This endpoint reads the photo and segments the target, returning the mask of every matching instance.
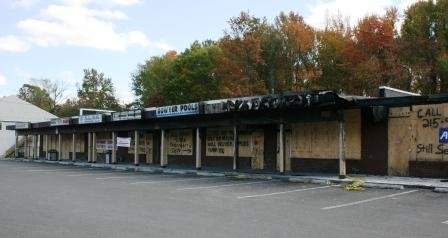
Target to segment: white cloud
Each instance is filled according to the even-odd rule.
[[[374,14],[383,15],[389,7],[394,6],[398,8],[400,15],[412,4],[421,0],[357,0],[319,0],[314,4],[307,6],[310,10],[311,14],[304,20],[314,27],[321,28],[325,27],[325,20],[329,17],[340,15],[345,18],[348,17],[350,25],[353,26],[357,24],[359,20],[368,15]]]
[[[399,9],[403,11],[407,10],[408,7],[417,2],[421,1],[423,0],[402,0],[399,5],[398,8]]]
[[[65,4],[66,5],[92,5],[109,6],[107,7],[116,6],[128,6],[137,4],[141,2],[141,0],[58,0],[61,2]]]
[[[7,82],[6,78],[2,75],[0,73],[0,86],[6,85],[7,83]]]
[[[0,50],[12,52],[17,52],[21,53],[22,52],[26,52],[30,47],[30,45],[25,41],[17,37],[12,35],[7,35],[9,36],[1,37],[0,38]]]
[[[125,104],[127,104],[132,102],[136,99],[131,91],[123,90],[122,91],[118,91],[118,96],[120,103]]]
[[[355,25],[358,21],[366,15],[371,14],[384,14],[387,7],[392,6],[393,4],[392,0],[377,0],[371,1],[349,0],[326,0],[322,1],[318,1],[316,4],[308,6],[311,12],[310,16],[306,18],[306,22],[317,28],[321,28],[325,27],[325,18],[333,16],[340,14],[344,17],[349,16],[349,20],[351,25]]]
[[[17,76],[18,76],[24,79],[28,80],[32,78],[32,74],[23,69],[19,67],[16,67],[14,70]]]
[[[65,70],[67,71],[62,71],[57,74],[57,79],[61,80],[66,84],[70,85],[71,86],[76,86],[79,82],[80,84],[81,80],[77,78],[73,72],[69,70]]]
[[[42,11],[43,19],[29,19],[18,22],[17,26],[30,36],[30,40],[40,46],[50,46],[67,45],[89,47],[103,49],[124,51],[127,47],[126,36],[116,32],[114,24],[97,16],[100,15],[107,15],[107,12],[93,11],[81,6],[64,6],[52,5]]]
[[[132,46],[149,47],[155,47],[163,50],[169,48],[167,44],[152,43],[144,33],[136,30],[128,32],[121,32],[117,31],[114,21],[127,19],[127,15],[120,11],[101,8],[95,9],[90,7],[90,5],[112,4],[124,6],[139,3],[139,1],[133,0],[115,0],[111,1],[95,0],[71,0],[73,1],[62,0],[63,4],[55,5],[51,5],[42,10],[39,18],[31,18],[23,20],[17,23],[17,27],[23,31],[30,42],[42,47],[67,45],[71,46],[86,47],[116,51],[126,51],[128,47]]]
[[[18,6],[24,8],[29,8],[33,6],[39,2],[41,0],[14,0],[13,4],[16,6]]]

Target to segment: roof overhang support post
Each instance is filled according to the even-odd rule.
[[[116,152],[117,154],[116,138],[116,132],[112,131],[112,164],[116,164],[117,163],[117,159]]]
[[[18,134],[16,130],[15,132],[15,146],[14,150],[15,149],[14,153],[14,157],[17,158],[18,158],[18,141],[19,143]]]
[[[88,133],[88,144],[87,148],[88,146],[87,151],[88,149],[87,154],[87,162],[90,163],[92,159],[92,135],[89,131]]]
[[[36,148],[37,146],[36,151],[36,155],[37,159],[40,159],[41,153],[40,155],[41,148],[40,150],[41,146],[41,135],[39,134],[35,137],[37,137]]]
[[[45,137],[45,155],[47,160],[51,159],[50,158],[49,155],[49,141],[48,139],[49,135],[48,134],[44,135]]]
[[[58,133],[58,160],[61,161],[62,159],[62,154],[63,156],[62,149],[62,134]]]
[[[199,128],[196,128],[196,146],[195,150],[196,156],[196,169],[201,169],[202,165],[202,149],[201,132],[201,128],[197,127]]]
[[[98,133],[94,132],[92,134],[92,163],[96,163],[97,161],[97,134]]]
[[[166,130],[164,129],[161,130],[160,145],[160,166],[162,167],[166,167],[168,163],[166,143]]]
[[[339,110],[338,115],[339,113],[339,178],[343,179],[344,178],[346,177],[346,123],[344,117],[343,110]]]
[[[136,130],[134,132],[134,164],[135,166],[139,166],[139,132],[140,131]]]
[[[72,158],[71,158],[74,163],[76,160],[76,135],[73,131],[72,136]]]
[[[28,136],[29,135],[25,134],[24,150],[24,157],[26,160],[29,156],[28,140]]]
[[[282,121],[279,125],[279,149],[278,147],[279,155],[279,171],[280,173],[284,173],[285,171],[285,162],[284,137],[284,124]]]
[[[239,126],[235,125],[233,127],[233,170],[237,170],[238,169],[238,165],[239,149],[239,142],[238,133],[239,135],[238,127]]]

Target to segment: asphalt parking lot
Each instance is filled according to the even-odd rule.
[[[245,180],[222,177],[209,177],[116,171],[46,164],[8,161],[0,161],[0,237],[59,237],[227,237],[376,237],[419,237],[448,237],[448,194],[434,193],[428,190],[411,189],[399,190],[370,189],[360,192],[348,192],[337,186],[319,185],[258,180]]]

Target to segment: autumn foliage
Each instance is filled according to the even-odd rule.
[[[153,57],[139,67],[133,76],[132,86],[140,104],[146,106],[221,98],[314,89],[333,90],[339,93],[372,96],[377,96],[378,87],[384,85],[424,94],[448,92],[448,0],[438,0],[437,2],[429,1],[415,3],[406,10],[404,17],[403,24],[399,25],[398,13],[395,8],[388,9],[384,15],[369,15],[360,20],[356,26],[352,27],[339,16],[328,18],[325,29],[317,29],[307,24],[299,13],[280,13],[271,24],[264,18],[259,18],[244,12],[228,21],[229,27],[221,38],[216,41],[194,42],[191,47],[180,53],[170,52],[163,56]]]

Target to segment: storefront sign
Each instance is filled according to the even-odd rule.
[[[100,114],[96,114],[92,115],[83,115],[79,117],[79,124],[89,124],[98,123],[102,123],[104,119],[104,115]]]
[[[198,103],[191,103],[187,104],[184,104],[167,106],[163,107],[158,107],[156,111],[156,117],[166,117],[184,115],[191,115],[198,114],[199,112],[199,107]]]
[[[225,100],[214,100],[205,102],[204,109],[205,114],[209,114],[222,113],[227,112],[227,99],[223,99]]]
[[[112,113],[112,121],[116,121],[131,120],[135,120],[142,119],[142,111],[140,110],[132,110],[134,111],[116,112]]]
[[[129,137],[117,137],[117,147],[127,147],[129,148],[131,144],[131,138]]]
[[[15,125],[15,129],[29,129],[30,127],[30,123],[28,122],[16,122]]]
[[[69,125],[70,123],[70,118],[66,117],[67,118],[55,118],[51,119],[50,124],[50,126],[56,126]]]

